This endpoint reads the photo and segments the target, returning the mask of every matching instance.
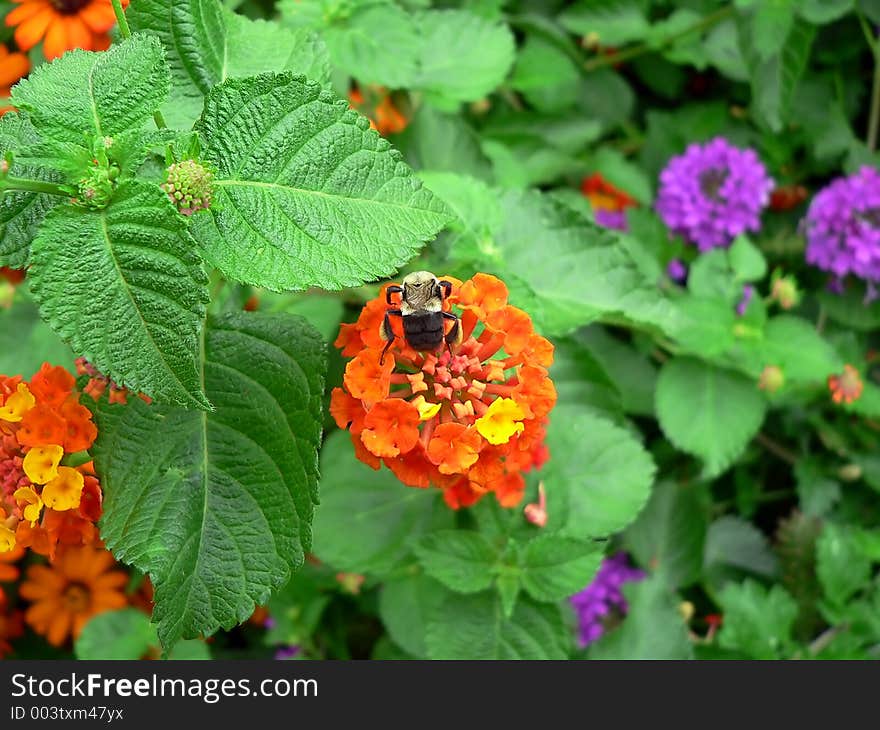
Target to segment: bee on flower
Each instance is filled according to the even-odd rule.
[[[76,466],[67,465],[68,456],[89,450],[97,434],[90,410],[80,403],[73,376],[65,368],[45,363],[29,382],[23,382],[20,376],[0,376],[0,517],[0,553],[13,550],[16,546],[29,547],[35,552],[53,558],[58,545],[80,545],[93,543],[97,537],[95,523],[101,515],[102,492],[90,462]]]
[[[444,290],[436,303],[444,331],[433,339],[436,349],[425,343],[421,327],[414,339],[404,316],[388,316],[402,307],[387,303],[402,287],[385,284],[377,298],[367,303],[355,324],[343,324],[335,345],[349,358],[341,388],[333,389],[330,411],[339,427],[350,431],[357,458],[377,470],[385,464],[405,485],[419,488],[440,487],[449,506],[455,509],[473,504],[491,491],[505,508],[521,503],[525,487],[523,473],[542,465],[549,455],[544,442],[547,417],[557,398],[548,370],[553,358],[553,345],[535,332],[528,314],[508,303],[508,288],[495,276],[481,273],[462,283],[450,277],[430,277]]]

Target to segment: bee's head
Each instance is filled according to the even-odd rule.
[[[429,303],[433,297],[439,297],[438,290],[439,290],[437,277],[429,271],[417,271],[409,274],[403,279],[402,286],[403,290],[402,297],[405,302],[414,308],[418,308],[423,307]]]

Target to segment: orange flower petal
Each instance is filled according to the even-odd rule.
[[[364,429],[360,435],[362,442],[371,453],[380,457],[393,457],[411,450],[418,443],[420,416],[417,408],[400,398],[394,398],[377,403],[367,414],[364,420]]]
[[[389,352],[385,359],[384,364],[380,364],[380,352],[373,350],[364,350],[346,365],[344,377],[344,383],[349,393],[369,406],[387,397],[390,389],[390,376],[395,364],[394,357]]]
[[[75,378],[62,366],[51,366],[48,362],[44,362],[39,370],[31,379],[29,385],[31,391],[40,402],[56,407],[61,406],[73,390],[75,385]]]
[[[467,427],[461,423],[450,422],[442,424],[435,428],[427,450],[428,459],[437,466],[439,471],[444,474],[463,474],[478,460],[479,454],[485,443],[476,429]]]
[[[16,28],[14,36],[16,43],[21,50],[26,51],[36,45],[44,36],[50,23],[58,16],[49,3],[43,5],[40,11],[29,18]]]
[[[113,27],[116,21],[112,6],[108,0],[94,0],[90,4],[79,11],[78,16],[88,25],[90,29],[96,33],[105,33]]]
[[[6,27],[13,27],[18,25],[50,6],[49,3],[41,0],[28,0],[27,2],[23,2],[20,6],[14,9],[7,14],[5,20]]]
[[[353,434],[359,434],[362,430],[366,412],[361,402],[347,393],[341,388],[336,387],[332,391],[329,411],[340,429],[348,429]]]
[[[22,53],[12,53],[5,56],[0,64],[0,87],[5,87],[7,89],[28,73],[30,69],[30,62],[26,55]]]
[[[52,60],[59,57],[72,47],[68,43],[67,23],[67,19],[62,16],[56,16],[48,26],[43,43],[43,53],[48,60]]]
[[[22,418],[16,437],[20,444],[24,446],[40,446],[50,444],[62,444],[66,442],[67,427],[65,421],[54,410],[38,402],[34,407],[27,411]]]

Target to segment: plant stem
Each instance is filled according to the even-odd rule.
[[[112,5],[117,21],[121,36],[125,39],[131,38],[132,33],[125,15],[121,0],[111,0]],[[163,129],[167,128],[163,115],[158,109],[153,114],[154,122],[159,129]]]
[[[671,45],[681,38],[696,32],[704,31],[732,14],[734,9],[732,5],[720,8],[716,11],[705,16],[690,26],[671,35],[659,42],[651,43],[642,43],[625,49],[617,53],[588,60],[583,65],[583,69],[589,72],[625,61],[653,51],[658,51]]]
[[[878,133],[878,127],[880,127],[880,54],[875,46],[874,51],[874,71],[871,100],[870,112],[867,136],[867,146],[872,153],[877,149]]]
[[[793,466],[798,462],[798,456],[793,452],[784,447],[760,431],[754,439],[759,443],[768,451],[787,463]]]
[[[19,178],[8,176],[4,177],[0,176],[0,192],[11,191],[22,191],[44,193],[64,197],[70,197],[70,194],[57,184],[51,182],[38,180]]]

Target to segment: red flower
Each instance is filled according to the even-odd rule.
[[[851,365],[845,364],[843,373],[839,375],[829,375],[828,380],[828,387],[831,392],[833,402],[838,404],[842,403],[847,404],[851,404],[861,396],[864,387],[858,370]]]
[[[542,464],[548,456],[543,442],[547,417],[557,397],[547,369],[552,362],[553,345],[535,332],[528,314],[508,304],[508,289],[499,279],[484,273],[462,283],[445,276],[453,288],[443,303],[444,311],[459,310],[462,343],[442,353],[416,352],[405,342],[400,317],[391,320],[396,336],[382,366],[379,361],[385,343],[378,333],[387,308],[384,286],[377,298],[367,303],[355,324],[343,324],[335,345],[352,358],[346,367],[342,388],[333,389],[330,410],[339,428],[350,430],[358,459],[377,469],[384,463],[404,484],[421,489],[433,485],[442,489],[447,503],[454,508],[471,505],[491,491],[503,506],[514,506],[521,501],[525,485],[522,473]]]

